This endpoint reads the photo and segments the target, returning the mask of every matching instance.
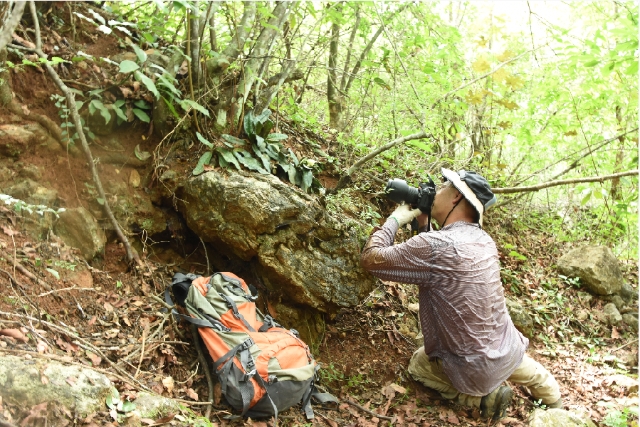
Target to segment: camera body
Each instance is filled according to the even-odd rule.
[[[386,197],[390,200],[399,204],[404,202],[410,205],[414,208],[420,209],[425,214],[430,214],[436,191],[435,184],[429,175],[428,181],[420,183],[417,188],[409,186],[406,181],[399,179],[390,179],[387,184],[385,191]]]

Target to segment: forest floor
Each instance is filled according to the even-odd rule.
[[[188,330],[182,325],[173,326],[158,300],[176,270],[203,273],[204,253],[197,252],[183,259],[159,244],[148,249],[143,270],[129,270],[124,247],[110,236],[103,256],[89,264],[54,236],[37,242],[23,230],[28,220],[9,206],[0,205],[0,329],[11,329],[14,336],[0,335],[0,353],[30,358],[62,359],[105,371],[125,398],[131,400],[143,389],[183,401],[185,411],[152,424],[185,425],[195,422],[193,416],[204,412],[207,384]],[[516,245],[527,260],[516,260],[505,251],[501,255],[506,294],[532,309],[537,324],[528,352],[549,369],[560,383],[566,409],[585,412],[600,425],[637,420],[627,409],[638,404],[637,389],[622,380],[621,376],[637,378],[638,342],[636,332],[606,325],[600,314],[603,300],[587,299],[577,286],[560,278],[554,268],[556,256],[570,248],[570,244],[556,241],[550,233],[515,225],[512,220],[498,214],[486,227],[501,249],[506,241]],[[341,312],[334,320],[328,320],[323,340],[311,349],[322,366],[319,383],[342,400],[338,408],[316,408],[314,422],[307,422],[297,407],[280,415],[280,425],[376,426],[391,423],[401,426],[491,425],[479,416],[478,409],[464,408],[443,400],[408,376],[406,368],[415,347],[417,288],[401,284],[382,282],[358,307]],[[44,178],[63,196],[67,208],[87,203],[89,195],[77,189],[91,178],[84,162],[63,156],[56,158],[34,147],[10,167],[39,166],[46,172]],[[58,112],[48,95],[58,92],[46,74],[30,66],[12,72],[13,86],[17,99],[31,111],[58,121]],[[113,135],[129,154],[138,146],[151,150],[159,141],[150,136],[148,125],[137,122]],[[120,50],[104,36],[97,37],[96,30],[77,21],[80,48],[91,55],[108,56]],[[516,397],[507,417],[495,425],[523,426],[536,405],[522,388],[514,387]],[[67,411],[51,411],[47,425],[118,425],[105,408],[83,420],[73,420]],[[19,425],[36,409],[0,401],[0,417]],[[110,77],[107,69],[73,70],[70,78],[88,86]],[[225,421],[226,410],[213,410],[213,425],[272,425],[272,420]],[[103,179],[126,180],[130,169],[101,163],[98,169]],[[637,265],[625,265],[628,282],[637,289]],[[19,264],[36,277],[36,282],[22,273]],[[105,149],[98,142],[91,145],[98,155]],[[194,153],[186,164],[192,168],[198,159]]]

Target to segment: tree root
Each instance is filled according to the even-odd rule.
[[[26,114],[23,109],[21,104],[13,98],[11,84],[11,78],[8,70],[1,73],[0,76],[4,82],[0,87],[0,104],[6,108],[10,112],[27,121],[35,121],[48,131],[51,136],[67,151],[73,156],[77,156],[81,153],[76,146],[69,144],[62,136],[62,130],[54,121],[43,115],[34,113]],[[0,62],[6,60],[6,49],[0,55]]]

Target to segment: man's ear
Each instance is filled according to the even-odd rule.
[[[460,200],[464,198],[461,192],[457,191],[457,195],[453,198],[453,204],[456,204],[461,201]]]

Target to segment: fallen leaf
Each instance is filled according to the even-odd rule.
[[[188,388],[186,392],[187,396],[196,401],[198,401],[198,395],[192,388]]]
[[[130,98],[132,95],[132,90],[127,87],[126,87],[120,86],[122,87],[119,87],[125,99]]]
[[[70,386],[74,386],[77,380],[77,379],[72,377],[68,377],[66,380],[66,381]]]
[[[38,353],[40,354],[44,354],[48,349],[48,345],[44,342],[40,340],[38,340],[36,347]]]
[[[167,423],[172,420],[175,416],[177,414],[173,413],[159,419],[154,423],[158,424],[162,424]]]
[[[101,358],[92,352],[88,351],[86,351],[87,356],[88,356],[91,361],[93,366],[99,366],[101,362]]]
[[[49,382],[49,378],[44,375],[42,375],[41,378],[41,382],[43,385],[47,385]]]
[[[129,182],[132,187],[136,188],[140,186],[141,178],[137,170],[133,169],[130,174],[129,181]]]
[[[162,383],[166,389],[168,393],[171,393],[174,387],[174,381],[172,377],[170,376],[166,377],[162,380]]]
[[[19,329],[11,328],[9,329],[4,329],[0,330],[0,335],[8,336],[25,343],[28,342],[28,338]]]
[[[46,414],[48,403],[49,402],[46,402],[33,406],[29,414],[19,425],[22,427],[40,424],[35,420],[39,419],[46,418]]]
[[[613,326],[612,329],[611,337],[612,339],[616,339],[620,338],[620,334],[615,326]]]
[[[5,234],[9,236],[19,235],[20,233],[17,231],[12,230],[11,228],[6,226],[2,226],[2,229]]]
[[[88,322],[88,325],[91,326],[97,321],[97,316],[94,315]]]
[[[215,405],[219,405],[221,401],[222,395],[221,386],[219,382],[215,382],[217,383],[214,386],[214,393],[213,391],[214,403]]]
[[[113,306],[107,302],[105,302],[104,305],[105,310],[108,312],[113,312],[114,310]]]

